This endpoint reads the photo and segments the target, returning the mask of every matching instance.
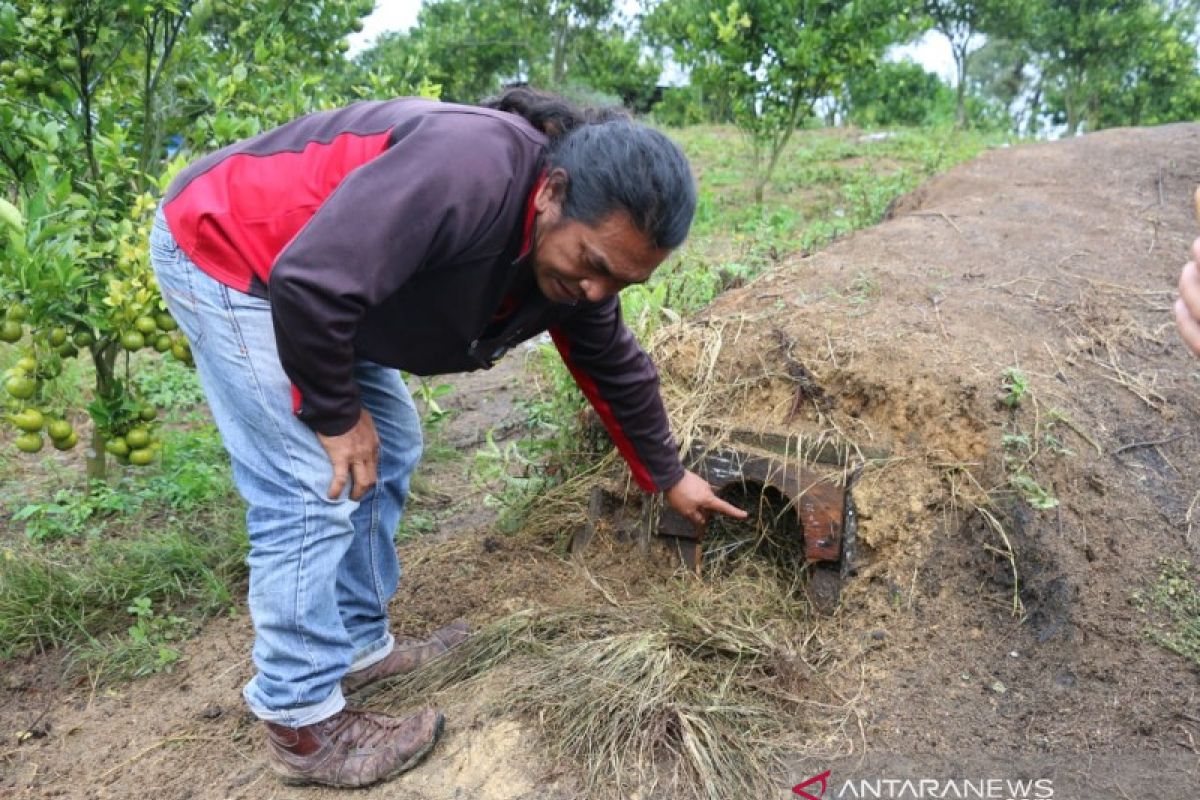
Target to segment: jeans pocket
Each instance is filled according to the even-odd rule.
[[[149,252],[152,264],[165,266],[174,264],[178,259],[179,248],[172,239],[158,236],[156,231],[149,237]]]
[[[191,271],[194,269],[186,258],[177,253],[176,257],[169,259],[161,259],[152,252],[152,262],[160,293],[171,315],[179,325],[182,332],[190,342],[194,350],[199,346],[203,337],[202,311],[192,284]]]

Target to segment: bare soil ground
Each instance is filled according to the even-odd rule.
[[[1200,682],[1195,667],[1145,640],[1146,618],[1132,597],[1155,579],[1161,557],[1198,559],[1200,368],[1177,341],[1170,320],[1170,294],[1196,228],[1190,196],[1200,179],[1200,125],[1174,125],[994,151],[933,181],[896,204],[885,222],[726,294],[697,319],[660,331],[654,343],[669,404],[681,413],[702,403],[701,422],[797,437],[798,448],[824,437],[851,442],[871,457],[855,491],[861,514],[858,572],[843,588],[841,606],[821,632],[836,657],[827,674],[806,676],[813,700],[811,715],[796,721],[795,758],[779,789],[829,769],[835,789],[848,779],[1051,778],[1057,798],[1194,798],[1200,785]],[[337,793],[281,788],[264,766],[257,725],[243,713],[238,690],[249,676],[249,623],[243,616],[211,622],[187,648],[177,671],[107,690],[61,683],[50,657],[12,665],[0,680],[0,797],[319,798]],[[598,587],[631,598],[671,573],[671,565],[600,537],[587,554],[590,582],[561,546],[577,519],[564,520],[560,535],[497,535],[475,498],[439,518],[440,532],[404,545],[405,580],[395,603],[397,628],[415,634],[462,614],[481,625],[517,610],[596,604]],[[440,696],[449,721],[445,740],[422,768],[359,797],[547,800],[582,797],[578,765],[551,763],[535,723],[488,709],[489,681],[504,682],[504,667],[464,691]],[[490,400],[520,391],[520,363],[513,359],[498,373],[464,379],[456,397]],[[1019,467],[1061,504],[1036,511],[1008,483]],[[999,401],[1002,372],[1010,366],[1029,376],[1029,392],[1015,411]],[[434,467],[434,481],[452,498],[464,497],[460,466]],[[480,434],[454,425],[476,425],[464,412],[450,426],[465,442]],[[999,530],[973,509],[986,500],[1003,527]],[[10,734],[26,728],[45,734],[17,745]],[[496,425],[508,412],[478,414],[478,426]]]

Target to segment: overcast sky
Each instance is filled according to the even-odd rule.
[[[361,32],[350,36],[351,54],[367,47],[380,33],[398,30],[406,30],[415,24],[422,0],[378,0],[375,12],[364,20],[364,27]],[[894,58],[909,56],[945,80],[952,82],[954,78],[954,63],[949,45],[942,36],[929,32],[916,44],[893,49],[890,55]]]

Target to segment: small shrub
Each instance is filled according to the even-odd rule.
[[[1010,409],[1018,408],[1024,401],[1030,390],[1028,379],[1018,367],[1007,367],[1003,373],[1001,387],[1002,393],[1001,402]]]

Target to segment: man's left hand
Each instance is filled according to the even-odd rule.
[[[686,471],[684,477],[663,495],[670,506],[688,520],[696,524],[706,524],[712,512],[719,513],[735,519],[744,519],[748,516],[747,512],[738,508],[716,496],[711,487],[703,478],[690,471]]]

